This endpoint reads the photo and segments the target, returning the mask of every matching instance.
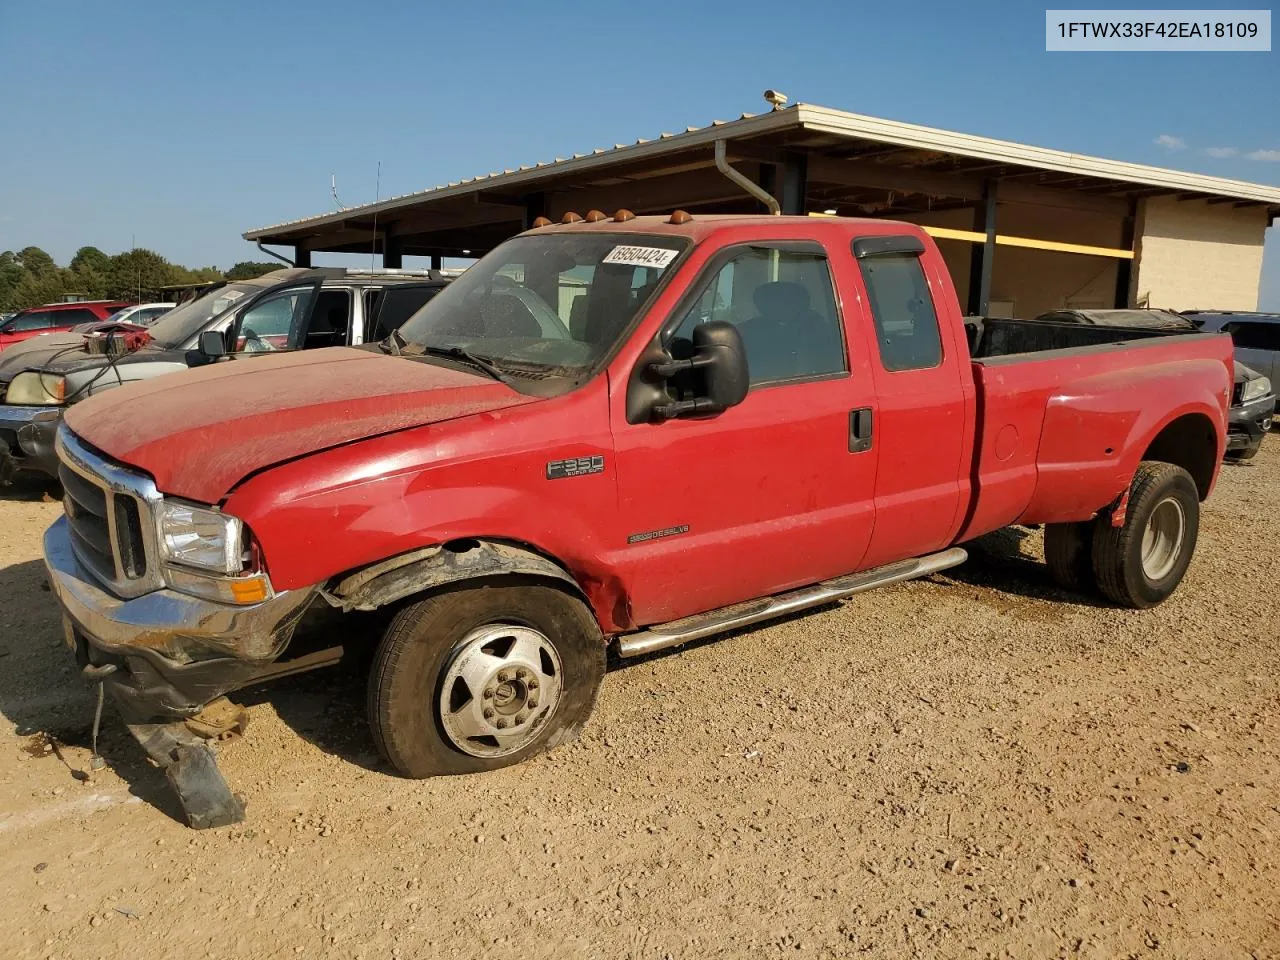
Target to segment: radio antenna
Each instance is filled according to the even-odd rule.
[[[375,186],[375,207],[373,215],[373,237],[371,241],[371,255],[370,272],[374,271],[375,267],[375,258],[378,239],[377,228],[377,205],[380,201],[380,177],[381,165],[380,160],[377,163]],[[384,268],[385,266],[385,244],[384,246]]]

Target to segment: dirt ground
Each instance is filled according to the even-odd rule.
[[[249,805],[245,824],[198,833],[175,822],[163,779],[112,717],[102,741],[108,767],[84,780],[93,702],[65,651],[39,559],[41,533],[61,508],[29,487],[0,494],[0,949],[7,958],[437,957],[1101,957],[1280,957],[1280,646],[1276,572],[1280,569],[1280,438],[1273,437],[1253,465],[1227,467],[1202,520],[1200,548],[1186,583],[1156,611],[1124,612],[1054,590],[1040,562],[1040,535],[1009,531],[983,541],[968,564],[946,575],[865,594],[841,606],[613,669],[583,738],[533,762],[481,777],[412,782],[388,774],[363,723],[363,677],[347,666],[240,694],[253,719],[246,737],[222,750],[221,767]],[[59,741],[58,753],[41,753],[45,733]]]

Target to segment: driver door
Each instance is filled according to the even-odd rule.
[[[317,279],[311,282],[293,285],[266,293],[242,309],[232,324],[226,339],[229,352],[240,354],[265,353],[299,348],[312,321],[312,317],[319,295],[321,280]]]

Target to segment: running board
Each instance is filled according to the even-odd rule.
[[[842,599],[870,589],[924,576],[959,565],[967,559],[967,552],[958,546],[941,552],[837,578],[786,593],[733,605],[653,627],[618,638],[618,654],[626,658],[646,654],[680,644],[747,626]]]

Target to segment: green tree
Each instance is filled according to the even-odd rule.
[[[25,273],[21,263],[12,251],[3,251],[0,255],[0,311],[9,312],[18,309],[16,297],[16,290]]]
[[[110,257],[98,248],[93,246],[83,246],[76,252],[69,265],[70,269],[78,273],[91,273],[106,274],[110,266]]]
[[[104,299],[108,297],[110,258],[98,248],[91,246],[86,246],[79,249],[70,262],[70,269],[74,276],[78,291],[92,299]]]
[[[109,258],[106,295],[112,299],[136,299],[151,296],[160,288],[180,281],[177,271],[166,259],[153,251],[143,248],[136,248]]]
[[[36,246],[29,246],[20,251],[16,256],[25,271],[35,276],[44,276],[56,271],[57,267],[53,259],[47,252]]]
[[[225,278],[230,281],[235,281],[252,279],[283,268],[283,264],[276,262],[262,262],[245,261],[237,263],[226,271]]]

